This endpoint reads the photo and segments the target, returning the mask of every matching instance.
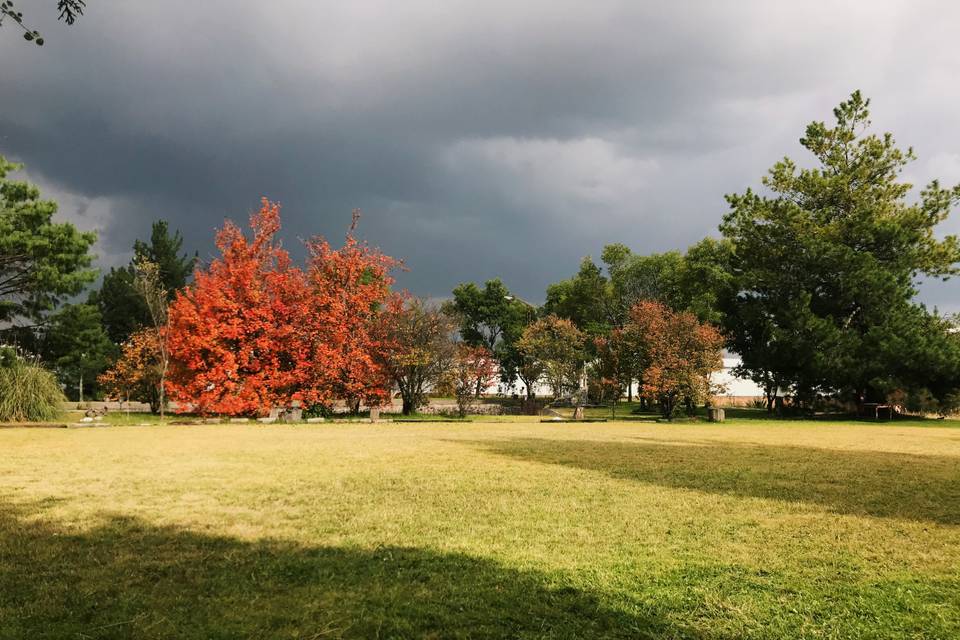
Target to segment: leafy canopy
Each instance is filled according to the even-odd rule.
[[[816,393],[847,393],[861,401],[916,382],[903,365],[916,354],[901,336],[915,333],[930,320],[913,301],[921,276],[948,277],[957,273],[960,247],[955,236],[938,237],[935,231],[960,197],[960,187],[944,188],[934,180],[914,199],[908,198],[912,186],[900,178],[905,167],[915,158],[911,149],[899,149],[891,134],[870,134],[869,103],[858,91],[834,110],[834,126],[813,121],[799,142],[813,155],[814,165],[803,168],[787,157],[774,165],[763,181],[767,195],[752,191],[726,196],[731,208],[720,229],[733,248],[730,264],[732,281],[725,324],[734,350],[743,356],[743,370],[759,382],[791,388],[800,398],[810,398]]]
[[[57,210],[56,202],[40,199],[39,189],[30,183],[9,179],[8,174],[22,167],[0,156],[0,322],[11,323],[30,321],[39,322],[62,301],[81,292],[96,276],[96,271],[90,268],[93,257],[90,250],[96,239],[96,233],[80,232],[70,223],[54,223],[53,217]]]
[[[159,283],[166,292],[168,302],[172,301],[177,291],[185,287],[196,264],[196,256],[190,257],[182,252],[183,238],[179,230],[171,232],[165,219],[153,222],[149,244],[138,239],[134,244],[134,255],[128,266],[112,269],[104,276],[101,288],[90,296],[90,303],[98,306],[103,317],[105,327],[111,339],[118,344],[123,342],[132,334],[141,328],[152,324],[151,315],[144,298],[136,289],[137,264],[147,262],[158,265]]]

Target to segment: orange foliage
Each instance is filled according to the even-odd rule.
[[[388,346],[377,326],[378,319],[387,304],[400,298],[389,290],[394,281],[389,272],[400,265],[398,261],[356,240],[352,234],[360,212],[355,210],[353,224],[343,247],[334,250],[325,239],[317,237],[307,243],[309,254],[307,274],[311,297],[310,314],[304,327],[309,333],[312,347],[310,377],[305,399],[312,403],[326,403],[335,398],[374,406],[389,402],[391,382],[389,373],[384,365]]]
[[[264,199],[261,209],[250,217],[253,238],[248,240],[237,226],[229,221],[217,235],[216,244],[222,254],[205,269],[196,271],[194,284],[178,294],[169,311],[169,344],[171,367],[167,389],[184,410],[233,415],[260,415],[272,408],[331,403],[339,399],[375,404],[389,398],[389,382],[379,363],[378,345],[370,330],[380,307],[391,296],[389,272],[397,262],[355,240],[350,232],[343,248],[333,249],[320,237],[307,243],[310,256],[306,271],[295,265],[275,237],[280,228],[279,206]]]
[[[152,412],[159,411],[162,362],[158,333],[153,328],[141,330],[131,335],[122,347],[122,354],[113,367],[99,376],[98,380],[109,399],[124,401],[130,400],[149,403]]]
[[[710,392],[710,374],[722,367],[722,349],[724,341],[719,331],[711,325],[699,322],[693,313],[673,311],[659,302],[641,301],[630,310],[630,320],[625,330],[636,346],[639,361],[643,364],[643,391],[660,403],[665,416],[672,416],[678,400],[687,399],[694,403],[705,400]]]

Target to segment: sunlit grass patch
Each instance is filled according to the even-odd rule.
[[[736,421],[730,423],[669,425],[622,422],[553,425],[528,420],[508,423],[259,425],[255,424],[0,431],[0,637],[155,638],[267,637],[792,638],[960,638],[960,429],[890,424]]]

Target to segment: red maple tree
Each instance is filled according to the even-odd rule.
[[[250,216],[253,238],[248,240],[238,226],[228,221],[217,234],[216,244],[222,254],[205,269],[197,269],[192,285],[177,294],[169,309],[169,344],[171,367],[167,388],[171,398],[178,402],[181,410],[232,415],[260,415],[273,406],[288,407],[302,397],[308,369],[309,344],[302,329],[311,299],[304,272],[293,265],[288,254],[274,237],[280,228],[279,206],[263,198],[261,209]]]
[[[352,223],[343,247],[334,250],[323,237],[315,237],[307,243],[309,254],[306,274],[310,293],[310,313],[303,328],[309,335],[311,366],[304,396],[307,402],[326,404],[335,399],[344,400],[356,411],[361,403],[376,407],[390,401],[391,381],[384,351],[390,348],[377,326],[388,303],[399,296],[389,290],[394,281],[390,272],[400,265],[399,261],[356,239],[354,235],[360,212],[354,209]]]
[[[358,210],[343,247],[334,250],[322,237],[307,242],[309,257],[306,270],[296,267],[275,236],[280,229],[279,206],[264,199],[261,209],[251,216],[252,240],[230,221],[218,232],[216,244],[222,254],[205,269],[196,271],[194,284],[178,294],[169,310],[169,347],[172,364],[167,389],[183,410],[230,415],[262,415],[274,407],[328,405],[341,400],[356,408],[361,402],[373,407],[389,400],[391,382],[381,352],[387,347],[377,326],[383,308],[393,297],[391,271],[400,263],[354,238]]]

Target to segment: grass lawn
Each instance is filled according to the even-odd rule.
[[[586,424],[496,423],[149,426],[78,429],[0,429],[0,638],[485,638],[960,638],[960,429],[953,423],[883,424],[740,420],[721,425],[614,422]]]

